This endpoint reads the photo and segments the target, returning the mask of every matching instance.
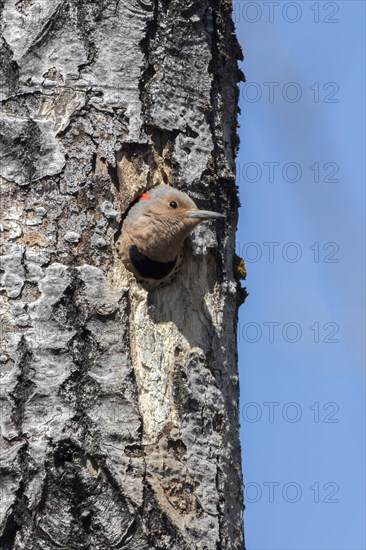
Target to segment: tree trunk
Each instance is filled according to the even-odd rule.
[[[242,485],[239,434],[236,335],[237,310],[242,294],[233,263],[238,202],[235,183],[236,124],[240,50],[233,34],[230,0],[88,0],[6,0],[2,10],[3,34],[0,62],[3,111],[1,116],[2,286],[1,418],[2,435],[0,548],[32,549],[242,549]],[[158,183],[166,183],[188,192],[200,207],[226,213],[227,221],[201,224],[187,244],[182,267],[174,283],[147,293],[123,266],[115,246],[127,209],[140,193]]]

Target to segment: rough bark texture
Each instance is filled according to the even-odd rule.
[[[1,117],[2,285],[1,419],[2,423],[0,548],[30,549],[79,549],[242,549],[242,487],[238,416],[238,381],[236,347],[236,327],[240,290],[233,264],[238,202],[235,183],[237,92],[239,48],[234,35],[229,0],[6,0],[2,10],[2,41],[0,57],[2,113]],[[225,212],[228,220],[202,225],[189,241],[183,266],[173,285],[147,293],[123,267],[115,246],[127,209],[138,194],[160,181],[188,192],[201,208]]]

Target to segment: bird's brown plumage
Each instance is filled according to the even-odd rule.
[[[202,220],[223,217],[222,215],[214,212],[199,210],[193,201],[187,194],[165,185],[159,185],[141,196],[139,201],[131,208],[122,226],[122,232],[117,245],[123,261],[127,268],[134,274],[138,281],[142,282],[151,287],[166,284],[171,281],[179,267],[182,257],[183,245],[186,238]]]

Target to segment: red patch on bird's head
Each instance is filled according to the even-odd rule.
[[[151,198],[151,194],[149,193],[145,193],[140,196],[139,201],[148,200]]]

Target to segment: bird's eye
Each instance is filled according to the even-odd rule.
[[[171,201],[169,204],[170,207],[174,209],[178,208],[178,203],[174,201]]]

